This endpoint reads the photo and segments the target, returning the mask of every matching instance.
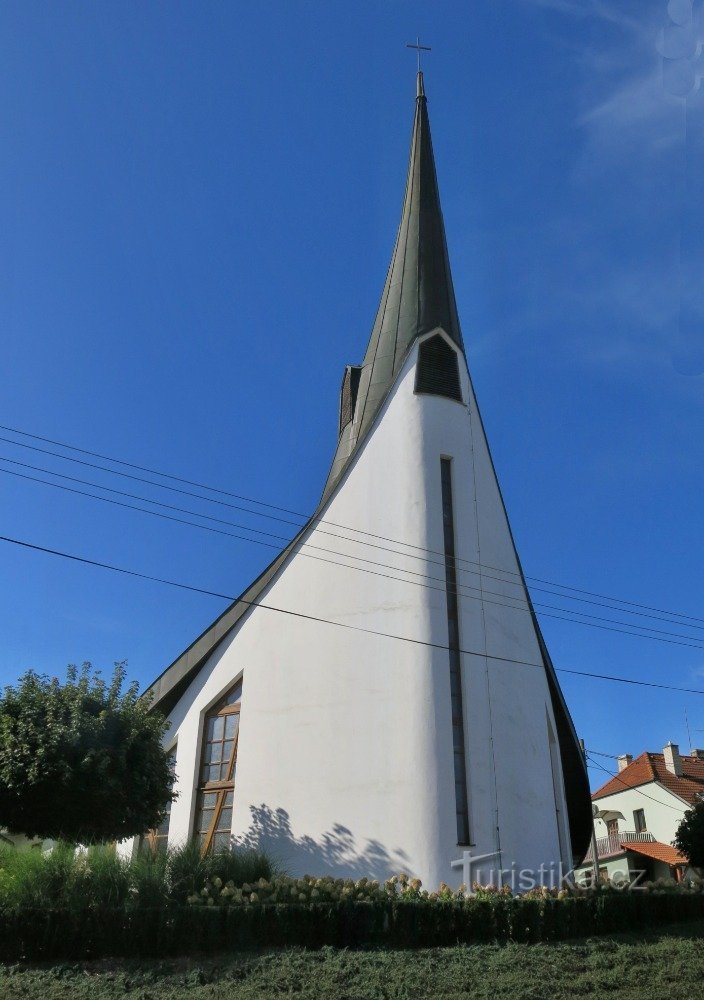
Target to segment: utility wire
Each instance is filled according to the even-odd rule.
[[[304,526],[296,521],[252,510],[243,506],[204,496],[194,492],[163,484],[156,483],[149,479],[118,471],[99,464],[65,456],[53,451],[0,436],[0,441],[25,448],[36,452],[129,479],[138,482],[225,507],[293,526],[299,529]],[[203,513],[187,510],[152,499],[139,496],[50,470],[14,459],[2,457],[2,461],[49,474],[56,477],[98,488],[160,506],[228,525],[288,542],[288,537],[224,520]],[[577,597],[544,587],[532,586],[531,590],[579,603],[606,608],[624,614],[655,621],[662,621],[682,627],[704,631],[704,625],[693,625],[662,615],[656,615],[643,611],[636,611],[617,607],[607,602],[590,600],[583,597]],[[318,528],[320,534],[385,552],[408,559],[414,559],[444,568],[445,562],[410,553],[404,553],[392,548]],[[507,586],[517,586],[523,593],[523,581],[519,578],[514,581],[504,579],[479,570],[464,570],[458,566],[458,572],[493,580]],[[587,616],[602,621],[612,622],[649,631],[658,631],[636,623],[620,622],[595,616]],[[562,611],[569,614],[575,613],[585,616],[586,612],[576,611],[544,604],[541,607]],[[520,599],[507,594],[484,591],[509,600]],[[482,563],[464,560],[456,556],[455,563],[466,561],[481,567]],[[437,580],[438,578],[415,572],[415,575]],[[345,557],[362,559],[364,558],[345,553]],[[434,550],[428,549],[422,550],[434,555]],[[500,570],[504,575],[513,571]],[[464,585],[475,590],[480,590],[480,588]],[[413,573],[413,570],[401,570],[407,573]],[[664,632],[660,634],[671,635],[674,633]],[[398,569],[398,567],[386,567]],[[355,529],[345,529],[351,531]]]
[[[704,645],[699,638],[608,618],[589,615],[584,612],[536,602],[533,607],[540,608],[543,616],[600,629],[671,644],[683,645],[691,648],[704,649]],[[141,507],[6,469],[0,469],[2,473],[25,480],[157,517],[177,523],[280,550],[280,545],[257,538],[252,538]],[[374,566],[435,581],[439,586],[375,571],[363,566],[352,565],[300,550],[301,555],[337,566],[404,583],[444,592],[447,587],[442,579],[347,553],[343,553],[306,542],[299,543],[319,552],[368,563]],[[38,469],[48,474],[182,513],[214,521],[257,534],[262,534],[288,544],[288,538],[157,501],[44,469]],[[530,613],[530,608],[526,605],[505,603],[506,600],[518,600],[510,596],[484,590],[479,597],[467,593],[460,588],[457,592],[468,599]],[[36,470],[38,467],[0,457],[0,460]],[[486,593],[505,599],[501,601],[486,599]],[[552,610],[563,614],[550,614]],[[470,590],[480,591],[471,586]]]
[[[82,564],[111,571],[132,577],[234,602],[236,601],[245,605],[346,629],[432,648],[448,650],[448,645],[383,632],[302,613],[216,592],[91,559],[7,536],[0,536],[0,541],[27,549],[62,558]],[[459,653],[484,657],[494,660],[524,666],[544,669],[544,664],[489,654],[484,651],[460,649]],[[634,683],[631,679],[557,668],[557,672],[573,674],[594,679],[625,683]],[[650,687],[697,695],[704,695],[704,689],[691,689],[642,681],[638,681],[639,686]]]
[[[243,495],[224,490],[184,478],[82,448],[6,425],[0,425],[0,429],[92,457],[157,476],[224,496],[229,496],[242,501],[282,513],[286,513],[302,519],[304,523],[308,522],[324,524],[362,535],[420,551],[443,556],[442,552],[368,532],[364,530],[336,524],[317,517],[310,518],[305,514]],[[529,576],[525,578],[554,588],[560,588],[601,600],[626,605],[632,608],[641,608],[658,616],[663,615],[666,619],[681,618],[691,622],[697,622],[704,627],[704,618],[674,611],[670,611],[621,598],[611,596],[537,577]],[[516,577],[521,580],[521,574],[515,571],[486,565],[485,569],[491,569],[502,574]],[[51,452],[47,453],[64,460],[75,462],[80,460]],[[18,446],[27,448],[32,447],[22,442],[3,438],[1,439]],[[456,562],[471,565],[480,565],[471,560],[457,558]],[[117,470],[96,466],[111,474],[126,475]],[[159,488],[174,489],[161,483],[144,480]],[[564,594],[556,594],[563,598],[579,601],[584,599]],[[640,612],[630,612],[625,609],[612,608],[625,613],[638,614]],[[201,497],[201,499],[210,502],[219,502],[210,497]],[[269,516],[256,511],[248,512],[258,516]],[[410,557],[409,553],[396,553],[405,555]],[[584,603],[594,603],[585,599]],[[680,621],[672,624],[685,624]],[[303,527],[301,523],[296,527]],[[285,522],[295,524],[297,522]]]
[[[284,536],[181,507],[61,473],[52,470],[0,456],[0,461],[47,474],[73,483],[98,489],[141,502],[155,505],[169,510],[258,534],[289,544],[291,539]],[[676,638],[684,638],[701,641],[700,637],[684,635],[637,624],[588,614],[578,610],[536,602],[534,606],[573,615],[578,615],[597,621],[639,629],[643,631]],[[421,573],[391,564],[382,563],[363,557],[318,546],[306,541],[301,543],[311,549],[340,557],[358,560],[380,568],[414,576],[441,584],[441,588],[428,588],[445,590],[445,579]],[[507,600],[520,602],[521,598],[472,586],[462,585],[454,591],[462,596],[470,596],[467,590]],[[26,476],[29,481],[56,487],[58,484]],[[96,499],[106,499],[79,491],[80,495]],[[515,606],[517,610],[530,610],[519,602]],[[0,472],[11,472],[1,468]],[[511,608],[515,605],[504,605]]]
[[[632,786],[627,783],[617,774],[610,771],[597,761],[592,760],[593,766],[598,768],[612,778],[618,781],[626,789],[637,792],[645,798],[656,803],[661,806],[665,806],[681,814],[682,811],[676,807],[654,798],[641,790],[639,786]],[[591,760],[591,752],[587,750],[587,757]]]

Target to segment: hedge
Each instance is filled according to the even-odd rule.
[[[704,894],[652,893],[623,891],[571,895],[567,898],[471,897],[464,900],[392,900],[376,902],[354,901],[238,907],[175,907],[156,909],[45,910],[13,909],[0,913],[0,961],[73,960],[103,957],[160,957],[179,954],[224,952],[270,946],[340,947],[381,946],[405,948],[448,946],[466,943],[519,941],[538,942],[618,932],[704,918]]]

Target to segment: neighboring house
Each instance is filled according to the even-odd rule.
[[[686,811],[704,798],[704,750],[694,748],[689,756],[680,754],[678,746],[670,743],[659,753],[644,752],[634,760],[630,754],[618,758],[619,771],[592,795],[595,811],[594,827],[599,873],[602,879],[632,878],[636,872],[644,872],[643,881],[669,876],[679,880],[687,873],[687,860],[672,845],[678,826]],[[593,871],[593,846],[576,872],[578,881],[589,880]]]

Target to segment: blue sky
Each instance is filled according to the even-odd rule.
[[[20,2],[0,9],[0,215],[0,325],[4,363],[0,423],[307,513],[316,505],[335,444],[339,382],[344,364],[362,360],[398,223],[413,109],[415,56],[403,46],[418,34],[434,49],[425,60],[426,85],[454,279],[470,365],[521,557],[529,575],[698,617],[703,608],[704,380],[701,175],[704,115],[696,51],[703,11],[679,0],[495,0],[466,2],[61,3]],[[0,683],[10,683],[28,668],[61,676],[68,662],[128,660],[130,674],[146,685],[222,610],[223,602],[2,545],[0,549]],[[227,594],[237,594],[270,560],[273,551],[0,474],[0,533]],[[579,733],[593,749],[614,754],[660,748],[669,738],[686,746],[685,707],[698,745],[704,744],[704,698],[561,676]],[[592,608],[593,613],[692,636],[693,649],[541,617],[555,665],[704,689],[704,631]],[[0,455],[240,521],[249,516],[166,495],[0,441]],[[52,478],[0,461],[0,468]]]

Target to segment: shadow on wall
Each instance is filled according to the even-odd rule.
[[[274,810],[263,803],[260,807],[250,806],[251,824],[246,833],[233,839],[235,845],[264,851],[289,874],[295,876],[310,875],[358,878],[365,877],[382,880],[408,869],[408,855],[400,849],[390,852],[377,840],[368,840],[361,850],[351,830],[338,824],[317,839],[307,835],[296,836],[292,830],[289,813],[281,808]]]

